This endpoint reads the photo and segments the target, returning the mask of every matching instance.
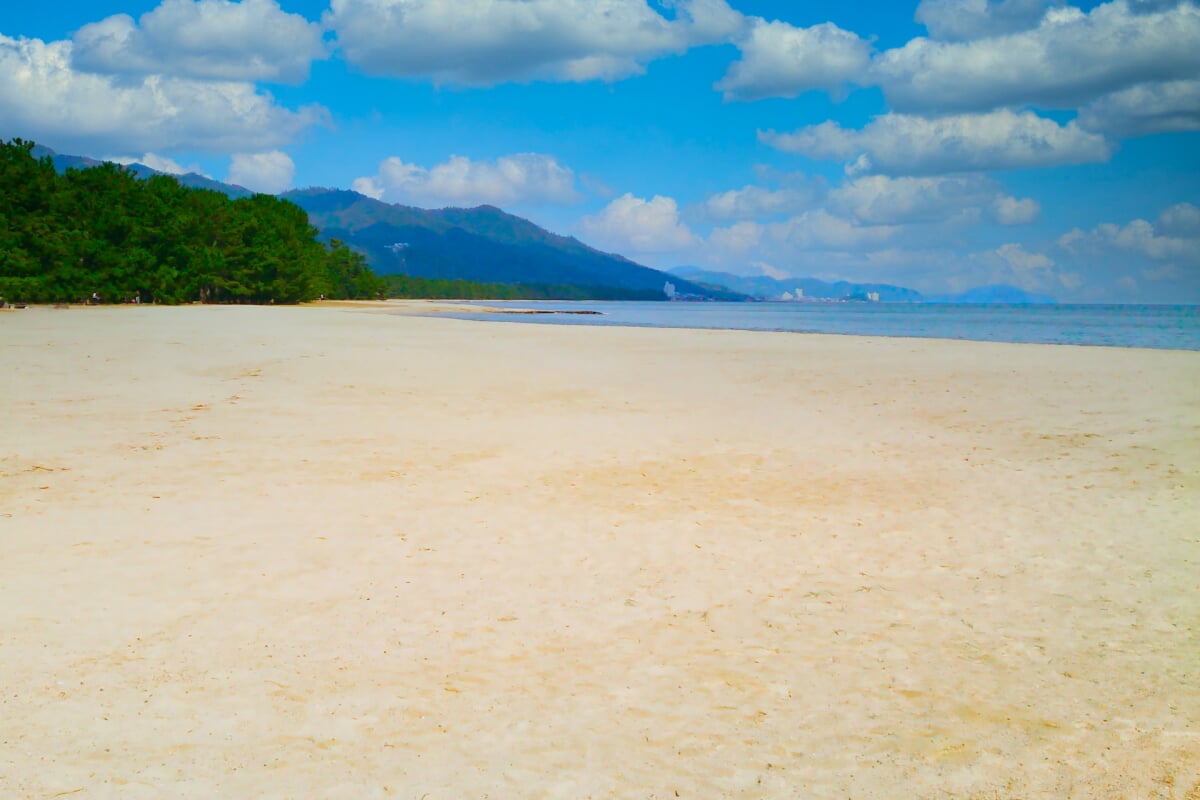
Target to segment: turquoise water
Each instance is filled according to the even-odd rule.
[[[878,336],[922,337],[989,341],[1200,350],[1200,306],[1059,305],[873,304],[598,302],[513,302],[491,303],[498,306],[549,311],[597,311],[596,315],[564,314],[515,315],[504,319],[535,324],[609,325],[785,331]],[[463,319],[496,319],[496,315],[454,314]]]

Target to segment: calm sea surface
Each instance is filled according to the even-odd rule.
[[[871,304],[603,302],[521,302],[492,303],[488,305],[547,311],[597,311],[596,315],[566,314],[513,315],[504,319],[537,324],[605,325],[786,331],[860,335],[941,338],[989,341],[1200,350],[1200,306],[1062,305]],[[454,314],[465,319],[496,319],[496,315]]]

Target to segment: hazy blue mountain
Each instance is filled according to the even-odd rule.
[[[766,276],[742,276],[682,265],[669,270],[674,274],[700,283],[720,286],[761,299],[778,299],[786,293],[794,297],[797,289],[801,289],[805,298],[866,300],[868,293],[878,293],[880,301],[901,302],[922,302],[922,295],[915,290],[887,284],[857,283],[845,281],[827,282],[812,278],[793,278],[777,279]]]
[[[219,191],[234,199],[251,196],[255,193],[239,185],[223,183],[193,172],[180,175],[171,174],[184,186]],[[61,173],[69,169],[84,169],[101,165],[103,161],[85,157],[62,154],[42,145],[35,145],[31,153],[36,159],[49,156],[56,169]],[[155,175],[168,174],[137,162],[123,165],[140,178],[144,179]]]
[[[400,273],[429,278],[464,279],[483,282],[604,286],[660,292],[669,281],[679,293],[719,299],[745,299],[739,293],[708,287],[592,248],[573,238],[554,234],[528,221],[491,206],[431,210],[388,204],[351,191],[328,189],[309,189],[285,193],[282,197],[304,208],[324,238],[339,238],[365,253],[373,268],[382,275]]]
[[[61,173],[69,169],[84,169],[100,165],[102,161],[84,157],[59,154],[50,148],[34,144],[30,154],[36,159],[50,157],[56,169]]]
[[[982,287],[978,287],[959,294],[928,297],[924,302],[935,303],[990,304],[1012,304],[1016,305],[1031,304],[1053,304],[1057,302],[1055,298],[1043,295],[1034,294],[1009,285],[990,285]]]
[[[816,299],[866,299],[868,293],[878,293],[880,301],[903,302],[982,304],[1051,304],[1057,302],[1055,298],[1031,293],[1009,285],[992,285],[975,288],[959,294],[932,296],[925,296],[913,289],[885,284],[843,282],[826,282],[811,278],[791,278],[777,279],[766,276],[741,276],[728,273],[705,270],[697,267],[685,266],[673,268],[671,272],[694,281],[724,287],[761,299],[777,299],[786,293],[795,296],[797,288],[803,291],[804,297]]]
[[[221,192],[234,199],[254,196],[255,192],[239,185],[221,182],[196,173],[188,173],[181,175],[174,175],[180,183],[191,188],[207,189]],[[129,167],[142,167],[154,173],[155,171],[143,165],[137,164]]]

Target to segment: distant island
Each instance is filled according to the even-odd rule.
[[[927,296],[911,288],[879,283],[857,283],[846,281],[827,282],[813,278],[773,278],[765,275],[745,276],[708,270],[691,266],[682,266],[671,269],[672,273],[706,285],[724,287],[759,300],[802,302],[883,302],[963,304],[1044,304],[1057,302],[1054,298],[1027,292],[1016,287],[1005,285],[995,285],[976,288],[959,294]]]

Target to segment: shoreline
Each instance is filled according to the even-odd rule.
[[[578,321],[573,324],[594,326],[696,330],[717,330],[878,338],[1050,345],[1072,347],[1096,347],[1156,351],[1166,350],[1190,352],[1200,352],[1200,340],[1195,341],[1190,347],[1136,343],[1089,341],[1072,342],[1062,341],[1035,341],[1016,339],[949,336],[908,332],[864,331],[840,331],[836,330],[722,326],[710,324],[690,325],[663,321],[645,322],[627,319],[620,319],[613,321]],[[479,305],[471,301],[464,301],[458,306],[446,301],[394,301],[390,303],[404,302],[409,303],[431,302],[434,306],[431,312],[474,321],[488,321],[490,315],[496,317],[506,314],[540,316],[568,315],[607,316],[606,312],[545,309],[524,309]],[[628,301],[501,301],[531,305],[544,304],[567,304],[576,303],[602,307],[608,302],[626,305]],[[987,309],[986,304],[965,304],[960,308]],[[552,321],[539,319],[518,319],[509,321],[544,323]],[[759,305],[788,307],[789,304],[764,303]],[[702,308],[715,304],[685,304]],[[1163,308],[1185,308],[1188,306],[1163,306]],[[893,304],[901,307],[919,304]],[[410,313],[422,313],[418,308]]]
[[[144,305],[138,312],[9,316],[0,350],[7,395],[0,413],[0,564],[0,678],[9,760],[0,759],[0,784],[11,796],[388,796],[618,796],[1092,797],[1114,795],[1183,797],[1200,790],[1200,600],[1195,585],[1200,478],[1200,354],[1188,351],[1048,347],[954,340],[606,326],[492,325],[380,309],[201,306],[187,313]]]
[[[593,305],[638,303],[642,301],[489,301],[392,298],[388,300],[328,300],[292,305],[189,304],[178,306],[156,306],[149,303],[146,308],[220,307],[297,308],[335,308],[401,316],[434,317],[441,316],[468,321],[499,321],[538,322],[544,320],[520,318],[571,317],[605,317],[607,312],[591,310],[512,308],[487,303],[558,304],[584,304]],[[902,332],[870,332],[806,329],[673,324],[659,321],[645,322],[626,320],[591,322],[581,321],[573,323],[578,326],[701,331],[710,330],[800,334],[822,336],[876,338],[926,341],[961,342],[1095,348],[1148,351],[1200,352],[1200,342],[1184,346],[1092,341],[1073,342],[1059,341],[1036,341],[1007,338],[973,338]],[[28,305],[29,309],[113,308],[140,307],[133,304],[111,304],[103,306],[80,304],[53,305]],[[1130,308],[1191,308],[1186,305],[1150,306],[1130,304]],[[987,304],[961,304],[961,308],[987,308]],[[909,306],[921,304],[892,303],[896,306]],[[685,305],[710,306],[714,303]],[[1101,304],[1097,307],[1112,307],[1112,304]],[[788,304],[761,303],[767,306]]]

